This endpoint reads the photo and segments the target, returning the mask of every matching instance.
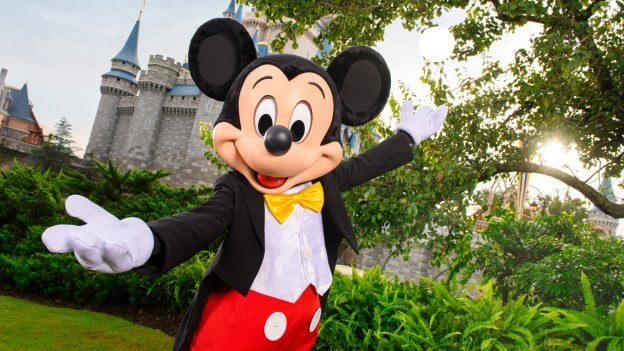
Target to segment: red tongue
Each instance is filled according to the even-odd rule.
[[[285,183],[286,179],[287,178],[274,177],[257,173],[257,179],[259,183],[263,186],[267,188],[276,188],[280,186]]]

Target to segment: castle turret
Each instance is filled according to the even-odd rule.
[[[139,28],[140,20],[137,20],[120,52],[116,56],[111,59],[111,69],[102,75],[102,79],[100,87],[101,97],[96,116],[88,144],[86,149],[85,158],[105,161],[109,159],[115,133],[118,128],[119,118],[118,106],[122,97],[133,96],[137,94],[138,88],[136,76],[140,69],[137,54]]]
[[[182,65],[171,58],[165,58],[161,55],[152,55],[149,60],[148,69],[141,72],[138,84],[140,90],[129,126],[124,130],[127,136],[125,141],[116,142],[113,159],[125,169],[142,168],[151,168],[151,161],[154,156],[154,152],[160,129],[162,116],[162,109],[166,94],[176,83]],[[119,154],[116,148],[121,148]]]
[[[238,8],[236,11],[234,18],[236,21],[242,24],[243,18],[243,6],[241,5],[240,4]]]
[[[258,42],[258,32],[257,28],[254,32],[253,36],[252,37],[252,41],[257,50]]]
[[[5,87],[5,81],[7,74],[7,70],[1,67],[0,72],[0,111],[4,111],[6,108],[5,100],[6,100],[7,90]]]
[[[317,50],[316,57],[321,57],[326,54],[330,52],[333,48],[333,43],[331,43],[328,39],[324,39],[322,43],[322,46]]]
[[[8,105],[8,111],[9,115],[23,119],[29,121],[34,121],[31,112],[31,108],[29,103],[28,92],[27,84],[24,84],[21,90],[15,90],[11,95],[11,104]]]
[[[593,223],[596,227],[604,232],[606,236],[615,235],[616,230],[619,224],[618,220],[608,215],[601,211],[598,207],[594,205],[588,212],[588,218],[589,222]],[[599,188],[599,190],[606,198],[609,202],[617,203],[617,199],[614,192],[611,178],[604,178]]]
[[[223,17],[226,18],[234,18],[235,14],[235,0],[231,0],[228,7],[226,9],[223,13]]]

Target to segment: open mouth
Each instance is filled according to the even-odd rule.
[[[284,184],[288,178],[286,177],[274,177],[262,174],[256,172],[256,179],[259,183],[261,185],[266,188],[273,189],[273,188],[277,188]]]

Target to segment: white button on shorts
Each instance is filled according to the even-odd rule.
[[[309,328],[309,332],[313,332],[317,327],[321,318],[321,308],[318,308],[314,315],[313,315]]]
[[[270,341],[275,341],[281,338],[284,334],[286,329],[287,321],[286,316],[281,312],[275,312],[270,315],[267,319],[265,323],[264,330],[265,337]]]

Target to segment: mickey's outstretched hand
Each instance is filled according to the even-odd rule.
[[[423,141],[430,137],[440,130],[446,118],[449,109],[445,106],[439,106],[434,109],[428,106],[421,106],[415,113],[413,110],[413,106],[411,101],[405,101],[402,106],[400,120],[397,130],[402,130],[411,136],[414,142],[414,145],[418,145]]]
[[[73,225],[56,225],[45,230],[42,236],[42,240],[49,251],[56,253],[73,252],[81,265],[88,269],[105,273],[119,273],[127,271],[145,264],[151,255],[154,245],[154,238],[152,232],[145,222],[138,218],[128,218],[121,220],[81,195],[72,195],[67,198],[65,205],[68,214],[81,220],[87,224],[81,226]]]

